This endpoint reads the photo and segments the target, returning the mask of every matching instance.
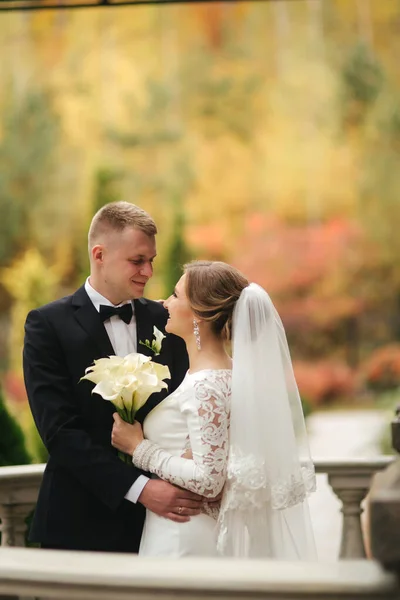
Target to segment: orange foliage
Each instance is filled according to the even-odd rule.
[[[213,49],[219,49],[222,43],[222,39],[224,19],[224,13],[227,9],[223,3],[217,3],[209,4],[207,3],[198,5],[195,9],[198,17],[198,21],[203,24],[203,30],[207,38],[210,45]]]
[[[299,361],[294,361],[294,370],[301,397],[307,400],[313,405],[317,405],[335,398],[351,397],[356,392],[358,385],[358,379],[356,373],[343,363],[325,360],[313,362]]]
[[[202,225],[189,227],[187,233],[187,238],[192,249],[204,254],[203,258],[210,260],[222,260],[226,252],[226,231],[218,224],[211,224],[209,225]]]
[[[198,4],[192,7],[192,11],[195,16],[195,25],[197,29],[200,26],[209,44],[212,49],[218,49],[223,45],[224,39],[224,30],[229,29],[234,31],[235,25],[242,27],[243,22],[249,12],[249,6],[244,3],[236,5],[231,5],[221,2],[215,2],[213,3]]]
[[[21,375],[17,373],[11,371],[4,374],[3,384],[5,395],[12,401],[20,403],[23,403],[27,402],[27,396],[25,387],[23,379]]]
[[[387,390],[396,388],[400,386],[400,344],[391,344],[382,347],[373,352],[363,366],[363,374],[366,382],[372,389],[381,390]]]
[[[364,299],[350,292],[349,283],[352,279],[351,274],[364,259],[360,250],[363,234],[358,226],[344,219],[335,219],[324,223],[308,225],[292,225],[285,223],[277,217],[260,214],[252,214],[245,223],[245,233],[237,245],[238,251],[235,256],[233,262],[249,279],[262,285],[271,295],[278,307],[286,326],[307,325],[328,329],[343,319],[359,314],[364,306]]]

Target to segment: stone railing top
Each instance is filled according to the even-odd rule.
[[[391,464],[396,456],[387,455],[375,456],[377,457],[341,458],[330,457],[328,458],[322,457],[314,457],[313,459],[317,472],[324,473],[336,469],[357,469],[380,470]],[[35,464],[31,465],[24,465],[0,467],[0,480],[8,480],[17,477],[32,478],[41,477],[44,471],[45,464]]]
[[[382,456],[355,458],[313,458],[315,469],[317,473],[326,473],[330,474],[341,473],[347,473],[351,474],[356,473],[373,473],[382,470],[391,464],[395,460],[395,456],[387,455],[382,455]]]
[[[0,504],[11,505],[29,505],[32,509],[36,502],[38,493],[42,478],[45,465],[39,464],[37,465],[29,465],[0,467]]]
[[[45,464],[15,466],[0,467],[0,497],[5,498],[14,503],[22,500],[21,494],[23,490],[30,490],[30,495],[25,496],[25,501],[35,501],[35,494],[39,488],[43,473],[45,468]],[[350,459],[336,458],[314,458],[315,469],[317,473],[325,473],[329,476],[339,475],[347,477],[360,476],[365,477],[383,469],[393,462],[394,457],[390,456],[379,456],[372,458],[354,458]],[[19,490],[19,495],[15,495]]]
[[[28,465],[8,466],[0,467],[0,482],[3,480],[9,480],[21,477],[34,479],[43,475],[45,464],[32,464]]]
[[[230,559],[189,559],[182,560],[141,558],[137,556],[117,554],[71,552],[15,548],[1,548],[0,553],[0,592],[22,592],[24,585],[36,594],[51,587],[53,597],[62,597],[55,594],[57,586],[64,586],[64,593],[68,587],[79,586],[81,593],[85,588],[92,593],[96,592],[99,598],[106,598],[105,592],[114,590],[117,596],[124,590],[129,594],[139,593],[140,597],[163,596],[170,598],[172,594],[201,597],[215,593],[220,597],[224,592],[228,597],[239,595],[247,598],[274,593],[299,596],[303,595],[320,597],[324,594],[335,595],[356,595],[381,594],[391,598],[398,589],[395,576],[383,571],[378,564],[371,561],[347,561],[336,563],[313,563],[252,560],[242,561]]]
[[[35,464],[33,465],[10,466],[4,467],[0,467],[0,492],[16,488],[20,489],[29,487],[38,489],[40,485],[42,478],[45,466],[44,464]]]

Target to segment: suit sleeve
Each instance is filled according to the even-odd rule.
[[[89,491],[99,500],[113,510],[117,509],[129,489],[138,476],[142,474],[140,470],[123,463],[110,449],[94,442],[85,427],[65,362],[62,349],[53,327],[41,310],[33,310],[28,315],[25,325],[25,338],[23,355],[24,377],[31,410],[40,435],[53,461],[59,466],[67,470]]]

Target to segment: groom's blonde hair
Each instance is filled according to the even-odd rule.
[[[242,290],[248,286],[249,282],[241,272],[232,266],[220,261],[194,261],[183,266],[186,275],[185,290],[192,312],[200,319],[210,323],[212,331],[218,336],[229,341],[231,337],[233,310]]]
[[[88,240],[89,252],[102,236],[111,230],[121,232],[127,227],[132,227],[142,231],[149,236],[153,236],[157,234],[157,228],[155,223],[151,216],[145,211],[132,203],[121,201],[105,204],[94,216],[91,223],[88,234]]]

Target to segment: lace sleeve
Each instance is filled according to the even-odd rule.
[[[186,416],[193,459],[184,458],[172,455],[149,440],[145,440],[138,445],[133,455],[133,462],[137,467],[157,475],[164,480],[208,498],[213,498],[219,494],[225,484],[228,444],[229,410],[230,388],[224,388],[215,380],[201,380],[194,383],[194,399],[182,410]]]

